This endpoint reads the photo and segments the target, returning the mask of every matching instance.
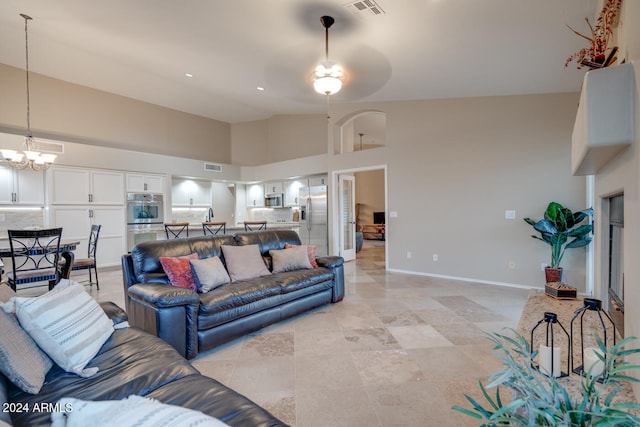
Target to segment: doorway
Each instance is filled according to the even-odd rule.
[[[624,222],[624,195],[618,195],[613,197],[608,198],[609,210],[608,239],[608,299],[607,310],[614,322],[617,329],[624,332]]]

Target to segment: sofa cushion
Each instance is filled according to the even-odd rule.
[[[22,329],[13,315],[0,310],[0,353],[0,371],[14,384],[24,391],[33,394],[38,393],[44,383],[46,374],[53,365],[51,359],[42,351],[28,334]]]
[[[228,427],[228,425],[219,420],[195,410],[162,403],[156,400],[143,397],[133,394],[122,400],[91,401],[66,397],[61,399],[57,402],[59,411],[52,413],[52,427],[81,427],[91,425],[111,425],[121,427],[154,427],[159,426],[184,427]]]
[[[213,289],[222,285],[230,282],[230,277],[220,259],[217,255],[213,257],[195,260],[195,259],[190,260],[190,262],[194,278],[196,282],[198,292],[208,292]]]
[[[258,245],[234,246],[227,246],[225,245],[221,248],[224,255],[227,269],[232,282],[255,278],[271,274],[264,262],[260,253]]]
[[[192,253],[184,256],[174,257],[159,257],[160,262],[169,279],[172,286],[189,289],[196,291],[197,287],[191,268],[190,260],[198,259],[197,253]]]
[[[20,324],[31,337],[47,354],[54,361],[65,370],[87,378],[97,373],[98,368],[84,368],[98,352],[103,344],[113,333],[113,322],[109,319],[96,301],[87,293],[82,285],[63,279],[54,289],[40,296],[32,298],[14,297],[5,306],[13,302],[15,306],[15,312]]]
[[[290,271],[304,269],[309,269],[313,268],[309,260],[308,251],[307,246],[302,245],[300,246],[292,246],[288,248],[276,250],[270,250],[269,253],[272,259],[272,272],[275,273]]]
[[[318,266],[315,253],[316,253],[316,245],[306,245],[307,248],[309,261],[313,268],[317,268]],[[285,249],[288,248],[296,247],[298,245],[294,245],[287,243],[285,245]]]

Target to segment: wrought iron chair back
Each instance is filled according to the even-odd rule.
[[[244,224],[245,231],[253,231],[266,230],[267,226],[267,221],[245,221]]]
[[[204,235],[215,235],[220,233],[225,234],[226,234],[226,222],[204,222],[202,223],[203,231]]]
[[[60,279],[61,275],[59,260],[59,250],[62,228],[38,230],[8,230],[9,239],[12,256],[12,270],[6,273],[9,285],[15,291],[18,285],[42,282],[48,282],[50,290]]]
[[[167,239],[184,237],[181,234],[185,234],[184,238],[189,236],[189,222],[183,222],[181,223],[177,223],[167,224],[169,223],[164,224],[166,237]]]
[[[99,285],[96,256],[97,247],[101,225],[92,225],[91,227],[88,244],[87,254],[87,258],[75,259],[71,271],[88,270],[89,278],[88,282],[89,286],[94,285],[92,274],[92,270],[95,274],[95,279],[96,289],[99,290]]]

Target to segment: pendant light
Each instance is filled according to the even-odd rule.
[[[15,150],[7,149],[0,150],[0,152],[4,158],[12,168],[19,169],[30,168],[36,170],[41,170],[46,169],[55,161],[56,155],[52,154],[42,154],[34,150],[34,143],[31,131],[30,122],[30,107],[29,64],[28,41],[28,21],[33,19],[25,14],[19,14],[25,20],[25,42],[26,64],[26,84],[27,112],[26,116],[27,120],[27,135],[25,136],[24,149],[22,153]]]
[[[333,62],[329,61],[329,34],[328,36],[329,29],[335,22],[334,18],[330,16],[323,16],[319,19],[325,29],[325,60],[317,66],[314,72],[314,90],[320,94],[327,95],[331,95],[339,92],[342,86],[342,81],[343,73],[340,66]]]

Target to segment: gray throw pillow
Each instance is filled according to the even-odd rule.
[[[272,272],[274,273],[305,269],[313,269],[309,259],[307,246],[295,246],[293,247],[280,250],[270,250],[269,252],[272,258]]]
[[[230,282],[230,277],[220,259],[218,256],[202,259],[191,259],[190,262],[191,267],[199,292],[204,293]]]
[[[257,244],[252,245],[235,246],[227,245],[221,246],[228,272],[232,282],[254,278],[271,274],[267,268],[263,260]]]
[[[51,359],[40,349],[29,335],[22,329],[13,315],[0,310],[0,364],[0,370],[15,386],[28,393],[37,394],[40,390],[44,383],[46,374],[53,365]]]

